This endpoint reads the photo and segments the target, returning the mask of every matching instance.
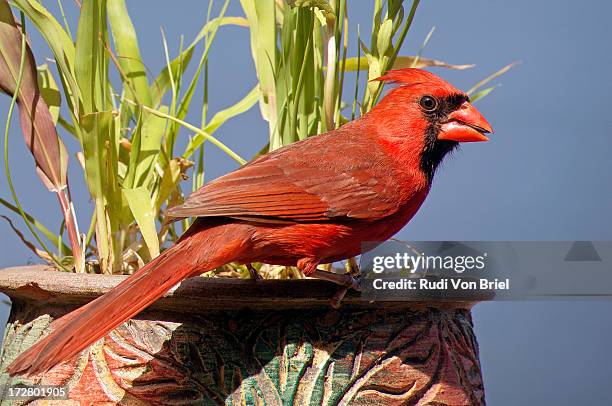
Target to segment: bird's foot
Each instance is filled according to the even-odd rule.
[[[253,281],[258,281],[263,280],[263,278],[254,267],[253,265],[249,263],[250,264],[246,264],[246,266],[249,272],[250,276]]]
[[[358,264],[354,257],[347,259],[346,268],[347,274],[353,277],[357,284],[360,276],[360,269]],[[343,299],[347,293],[349,289],[349,287],[341,287],[335,293],[330,300],[330,305],[337,310],[340,306]],[[351,286],[355,290],[359,291],[362,290],[358,287],[357,289]]]
[[[335,309],[339,308],[342,300],[350,288],[357,291],[362,291],[359,283],[359,279],[349,274],[339,274],[323,271],[317,269],[309,276],[316,278],[333,282],[341,286],[332,297],[330,300],[330,305]]]
[[[337,284],[341,286],[359,291],[361,290],[359,280],[349,274],[341,274],[330,272],[322,271],[317,269],[311,274],[309,276],[319,279],[326,280]]]

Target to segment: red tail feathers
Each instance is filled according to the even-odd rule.
[[[7,369],[10,375],[21,374],[33,375],[46,372],[57,364],[70,359],[119,325],[142,311],[175,285],[185,278],[202,273],[239,258],[247,245],[243,244],[244,238],[234,238],[238,235],[248,233],[233,233],[239,225],[230,224],[203,228],[196,224],[172,247],[104,295],[59,319],[51,324],[52,332],[15,359]]]

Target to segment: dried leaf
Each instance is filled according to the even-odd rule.
[[[293,7],[304,7],[311,8],[315,7],[321,10],[325,13],[326,17],[329,15],[334,16],[334,12],[332,8],[328,2],[324,0],[287,0],[287,4]]]
[[[37,248],[34,244],[27,240],[23,234],[13,223],[10,218],[1,214],[0,217],[7,221],[9,225],[15,233],[20,239],[30,250],[50,265],[54,265],[55,261],[44,251]]]
[[[34,24],[42,36],[53,53],[55,62],[66,83],[66,89],[67,93],[64,93],[69,108],[73,114],[79,114],[80,91],[76,82],[74,75],[75,47],[70,35],[62,28],[62,26],[46,8],[39,2],[35,0],[13,0],[13,2]]]
[[[179,186],[179,184],[182,178],[182,173],[185,169],[186,171],[185,164],[181,164],[182,161],[187,161],[180,158],[175,158],[170,161],[163,175],[156,200],[155,208],[157,213],[163,204]]]
[[[62,245],[57,247],[59,251],[67,252],[70,250],[62,241],[58,241],[57,235],[51,231],[29,213],[25,212],[25,218],[28,222],[45,236],[48,240],[53,242],[57,246],[58,243]],[[21,215],[19,208],[10,203],[4,199],[0,198],[0,205],[2,205],[16,214]]]
[[[470,64],[456,65],[447,63],[443,61],[421,57],[417,58],[416,56],[400,56],[397,57],[393,66],[393,69],[398,69],[410,67],[420,68],[433,67],[441,67],[449,69],[462,70],[472,68],[476,65]],[[369,68],[369,62],[367,57],[362,56],[361,58],[354,57],[346,59],[346,71],[365,70]],[[416,63],[413,67],[413,65],[416,59]]]

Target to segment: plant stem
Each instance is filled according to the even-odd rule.
[[[327,66],[324,87],[324,108],[326,131],[330,131],[335,128],[334,121],[334,110],[336,103],[334,96],[334,90],[336,82],[336,72],[337,60],[335,27],[336,23],[335,19],[329,18],[327,22],[327,39],[325,48],[326,52]]]
[[[60,204],[66,227],[66,229],[72,250],[72,254],[75,262],[75,268],[77,273],[85,273],[85,261],[81,239],[75,215],[74,208],[70,198],[70,194],[68,186],[66,188],[57,192],[57,194]]]

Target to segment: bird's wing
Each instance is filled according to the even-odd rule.
[[[393,213],[398,209],[399,188],[390,172],[392,168],[385,167],[386,156],[369,145],[362,146],[347,139],[338,140],[324,136],[317,136],[266,155],[236,170],[209,183],[189,196],[183,204],[170,209],[167,214],[174,218],[223,216],[258,222],[321,222],[339,218],[376,220]]]

